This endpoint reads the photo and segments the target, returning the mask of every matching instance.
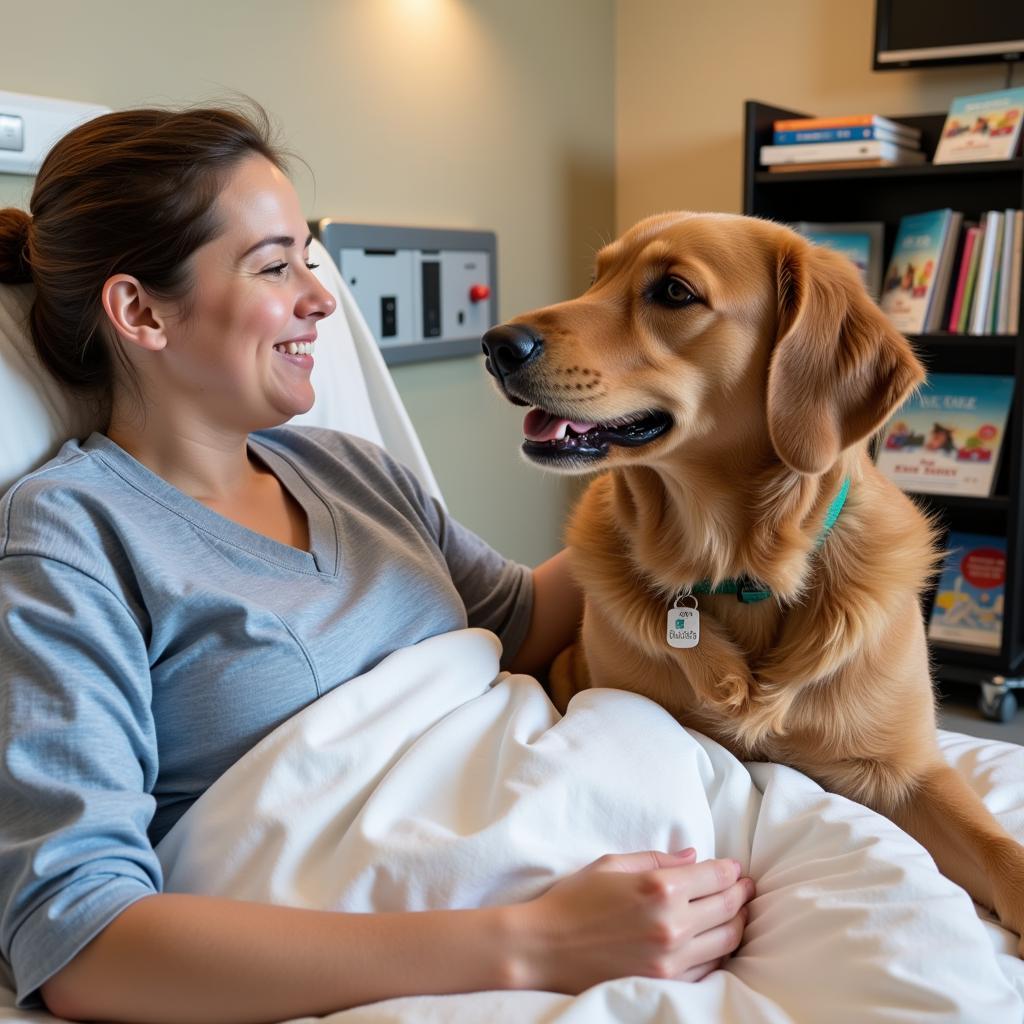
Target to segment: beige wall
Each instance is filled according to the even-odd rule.
[[[818,115],[869,112],[889,115],[944,112],[954,96],[1003,88],[1006,70],[990,65],[879,72],[871,71],[875,0],[722,0],[718,4],[692,0],[618,0],[616,20],[616,224],[620,232],[645,215],[675,208],[742,212],[743,104],[747,98]]]
[[[881,73],[870,71],[874,0],[722,0],[451,0],[112,0],[0,0],[4,36],[27,42],[4,51],[0,89],[95,101],[115,107],[215,99],[238,92],[253,96],[271,110],[289,146],[309,162],[316,178],[300,167],[295,180],[309,215],[399,224],[492,228],[498,233],[501,317],[568,296],[585,285],[594,248],[642,216],[669,208],[741,210],[743,101],[750,98],[820,114],[868,111],[892,114],[943,111],[955,95],[1003,87],[1005,72],[990,66]],[[398,368],[397,382],[454,513],[511,556],[536,563],[557,548],[570,490],[565,482],[522,464],[517,453],[521,412],[496,400],[477,357]],[[30,181],[0,174],[0,202],[24,203]]]
[[[316,178],[299,166],[295,180],[307,214],[370,222],[493,229],[498,233],[501,317],[566,297],[586,283],[592,250],[613,233],[614,93],[614,0],[41,0],[0,0],[0,24],[8,41],[0,68],[0,89],[98,102],[112,107],[190,102],[246,93],[266,106],[282,129],[285,143],[308,162]],[[512,557],[535,563],[557,549],[567,502],[567,483],[524,465],[518,455],[522,413],[496,399],[477,357],[399,368],[395,377],[454,514]],[[0,203],[26,203],[30,180],[0,174]]]

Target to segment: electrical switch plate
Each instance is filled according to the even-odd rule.
[[[56,141],[74,127],[111,109],[99,105],[10,92],[0,91],[0,172],[27,175],[36,175],[44,158]]]
[[[480,354],[482,336],[498,319],[496,255],[496,237],[494,232],[356,224],[325,219],[310,225],[337,264],[388,365]]]

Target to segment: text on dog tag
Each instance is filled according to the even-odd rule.
[[[700,627],[699,622],[699,610],[695,607],[677,607],[669,609],[667,620],[667,643],[674,648],[691,648],[696,646],[699,642]]]

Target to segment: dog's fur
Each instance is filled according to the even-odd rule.
[[[572,420],[608,421],[646,409],[670,412],[674,427],[644,448],[613,447],[572,515],[568,532],[572,569],[586,596],[581,642],[561,654],[551,673],[551,691],[563,708],[573,693],[590,686],[633,689],[661,703],[678,719],[718,740],[741,758],[781,761],[805,772],[826,787],[882,812],[926,846],[942,870],[1019,935],[1024,931],[1024,850],[1002,829],[964,780],[940,756],[920,596],[938,565],[934,528],[912,501],[876,470],[867,454],[867,440],[925,377],[911,347],[868,298],[851,263],[771,222],[729,215],[677,213],[646,219],[598,254],[594,284],[582,297],[514,318],[542,340],[543,352],[501,382],[504,394]],[[771,587],[772,599],[751,605],[725,595],[699,597],[700,641],[693,649],[673,649],[666,641],[667,613],[681,587],[748,576]],[[685,283],[699,300],[676,309],[654,299],[660,283],[672,277]],[[826,510],[848,476],[849,496],[834,528],[821,540]]]

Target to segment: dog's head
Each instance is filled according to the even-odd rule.
[[[519,316],[483,336],[487,365],[503,394],[516,404],[533,407],[525,418],[523,451],[530,459],[553,469],[575,472],[633,464],[654,464],[699,445],[720,455],[755,447],[801,474],[818,474],[833,466],[842,451],[874,433],[925,375],[911,348],[867,295],[851,262],[772,222],[732,215],[679,213],[648,218],[598,253],[593,284],[581,297]]]

